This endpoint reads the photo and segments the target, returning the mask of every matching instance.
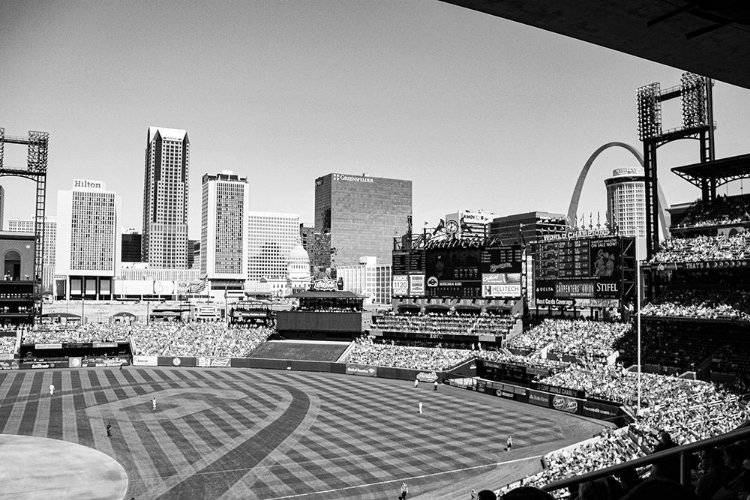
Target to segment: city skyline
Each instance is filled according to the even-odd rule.
[[[4,96],[0,120],[8,135],[24,135],[32,129],[51,133],[46,214],[53,215],[58,190],[70,189],[73,178],[101,180],[124,198],[124,226],[142,230],[143,130],[153,126],[188,130],[190,137],[189,239],[200,239],[200,178],[229,168],[250,181],[249,210],[299,213],[301,223],[313,224],[314,179],[332,173],[412,180],[415,229],[458,210],[487,210],[502,216],[533,211],[566,213],[577,175],[590,154],[606,142],[622,141],[638,149],[635,93],[638,87],[659,81],[664,89],[678,84],[682,71],[455,6],[436,2],[288,2],[204,5],[192,2],[180,4],[179,16],[170,2],[103,4],[94,9],[84,2],[53,4],[32,1],[0,5],[0,54],[9,73],[0,84]],[[717,159],[748,152],[745,132],[750,111],[750,91],[716,81],[714,89]],[[697,199],[699,191],[669,171],[670,167],[699,162],[697,143],[682,141],[659,150],[659,177],[669,205]],[[628,152],[611,150],[600,156],[586,181],[578,213],[606,214],[605,180],[614,169],[637,166]],[[5,220],[33,215],[33,185],[22,179],[2,178],[6,194]],[[664,109],[665,129],[679,125],[679,104]],[[23,166],[23,152],[6,149],[6,166]],[[740,193],[740,181],[727,187],[730,194]]]

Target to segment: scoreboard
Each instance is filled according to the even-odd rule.
[[[623,264],[625,257],[634,258],[635,245],[623,245],[624,238],[619,236],[610,236],[564,240],[551,240],[532,243],[532,253],[534,265],[534,290],[537,303],[552,304],[556,301],[574,299],[579,305],[592,304],[613,304],[621,298],[623,291]],[[622,255],[625,249],[634,255]]]
[[[392,276],[392,293],[394,297],[479,298],[519,298],[521,294],[521,276],[523,264],[523,249],[520,245],[491,247],[473,246],[467,247],[460,245],[436,247],[425,250],[393,250]]]
[[[424,274],[424,268],[425,250],[413,250],[409,251],[399,250],[398,251],[394,250],[392,253],[392,275]]]
[[[535,277],[539,279],[549,279],[558,280],[608,277],[615,276],[621,267],[621,243],[620,238],[613,237],[609,238],[580,239],[557,241],[549,241],[536,243],[533,252],[535,264]]]
[[[522,273],[523,250],[521,246],[513,246],[511,247],[488,247],[482,250],[481,255],[481,269],[482,273],[493,273],[502,271],[508,273]]]

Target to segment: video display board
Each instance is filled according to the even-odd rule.
[[[504,247],[487,247],[482,250],[480,268],[482,275],[482,298],[520,298],[522,294],[521,276],[523,263],[523,250],[520,245]]]
[[[428,297],[489,298],[518,298],[522,295],[521,280],[523,250],[521,246],[498,247],[461,247],[435,248],[427,250],[425,255],[426,287]]]
[[[392,275],[424,274],[425,270],[425,250],[394,250],[392,253]]]
[[[434,248],[426,251],[427,297],[480,297],[480,270],[481,248],[457,248]]]
[[[623,256],[622,252],[623,246],[621,237],[600,237],[565,240],[554,240],[532,243],[532,250],[534,266],[535,294],[537,301],[544,301],[564,299],[617,299],[621,297],[623,282],[622,272]]]
[[[392,297],[423,297],[425,294],[425,250],[421,249],[417,250],[394,250],[392,253]]]
[[[392,271],[392,297],[408,297],[495,298],[520,298],[522,294],[521,277],[523,266],[523,249],[520,245],[487,247],[479,246],[467,247],[465,242],[458,240],[447,246],[437,247],[424,250],[393,250]]]

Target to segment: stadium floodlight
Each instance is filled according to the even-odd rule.
[[[642,141],[662,136],[661,102],[660,95],[660,85],[658,82],[641,87],[637,90],[638,122],[638,129],[639,139]]]
[[[681,80],[682,113],[683,117],[683,126],[686,128],[692,128],[703,127],[709,125],[708,112],[708,88],[712,83],[708,78],[692,73],[683,73]]]

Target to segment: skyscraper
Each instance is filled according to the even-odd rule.
[[[65,294],[66,298],[97,300],[111,299],[113,290],[113,280],[121,265],[121,244],[122,198],[111,191],[107,191],[104,181],[74,180],[74,188],[69,191],[58,191],[57,208],[58,217],[55,274],[65,276],[66,280]]]
[[[240,177],[231,171],[223,171],[219,174],[213,175],[205,174],[202,179],[202,208],[200,269],[203,276],[207,275],[210,280],[218,279],[245,280],[247,275],[247,265],[248,247],[246,214],[249,201],[249,189],[246,177]]]
[[[299,214],[250,211],[248,215],[248,280],[257,281],[264,277],[286,277],[288,269],[288,261],[290,252],[296,245],[299,238]]]
[[[640,167],[627,167],[613,170],[613,177],[605,180],[605,184],[607,191],[607,218],[609,222],[618,228],[620,234],[624,236],[641,237],[646,237],[645,181],[644,169]]]
[[[366,174],[360,176],[332,173],[315,180],[315,227],[325,232],[330,232],[330,249],[333,267],[340,265],[345,266],[358,265],[361,256],[375,256],[381,263],[390,263],[392,258],[393,238],[405,234],[408,228],[408,218],[412,213],[412,181],[372,177]]]
[[[159,127],[149,127],[145,159],[143,215],[142,260],[157,268],[188,268],[188,192],[190,144],[186,131]]]
[[[3,186],[0,186],[0,231],[2,231],[4,226],[3,227],[4,221],[4,210],[5,196],[5,192]]]

